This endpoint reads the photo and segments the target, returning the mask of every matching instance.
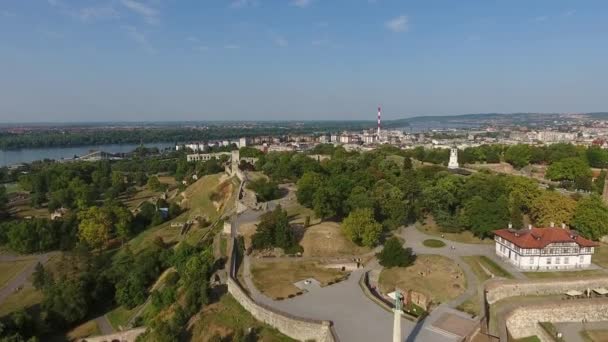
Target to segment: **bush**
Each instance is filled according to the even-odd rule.
[[[423,241],[423,245],[427,247],[434,248],[440,248],[445,246],[445,244],[443,241],[434,239],[428,239]]]

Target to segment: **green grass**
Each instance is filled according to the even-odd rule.
[[[7,283],[14,277],[21,272],[27,267],[35,263],[37,261],[33,258],[29,260],[22,260],[7,262],[0,262],[0,287],[4,286]]]
[[[592,262],[602,267],[607,268],[608,268],[608,244],[602,243],[601,242],[600,246],[595,248],[594,253],[592,256]]]
[[[0,318],[11,313],[19,310],[28,308],[41,303],[43,299],[43,295],[41,291],[36,290],[34,287],[28,284],[24,286],[24,288],[11,294],[0,306]]]
[[[540,272],[526,272],[522,273],[528,278],[533,279],[562,278],[572,278],[583,277],[608,275],[606,271],[597,269],[599,270],[584,270],[574,271]]]
[[[469,231],[465,231],[458,233],[452,233],[442,232],[439,227],[434,221],[431,216],[423,222],[417,222],[415,225],[417,229],[423,233],[434,236],[441,237],[445,239],[457,242],[472,244],[492,244],[495,242],[491,239],[480,239],[475,236]]]
[[[435,239],[428,239],[423,241],[423,245],[427,247],[434,248],[441,248],[445,246],[446,245],[443,241]]]
[[[513,341],[517,342],[541,342],[541,340],[536,336],[531,336],[523,338],[515,340]]]
[[[479,257],[478,261],[487,269],[493,274],[496,276],[510,279],[514,278],[511,274],[504,269],[491,259],[485,256],[479,256]]]
[[[226,294],[216,303],[206,306],[198,316],[199,318],[192,328],[191,340],[196,341],[209,340],[212,336],[217,335],[224,337],[231,336],[235,331],[253,328],[257,331],[257,341],[289,342],[296,341],[284,335],[277,330],[264,323],[258,321],[248,312],[230,295]]]
[[[14,183],[10,183],[4,184],[4,185],[6,189],[6,193],[9,194],[19,192],[24,192],[23,188],[19,185],[20,184],[16,182]]]
[[[608,330],[585,330],[580,332],[581,337],[582,337],[585,342],[597,342],[608,341]]]
[[[484,271],[479,262],[479,257],[477,256],[465,256],[461,258],[469,265],[479,281],[480,284],[485,281],[491,278],[491,276],[485,271]]]
[[[223,236],[220,236],[220,252],[222,256],[227,256],[227,238]]]
[[[118,331],[122,327],[126,327],[130,319],[137,313],[141,306],[138,306],[130,310],[122,306],[120,306],[107,313],[107,317],[114,329]]]

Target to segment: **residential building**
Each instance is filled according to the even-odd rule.
[[[510,228],[495,231],[495,253],[503,260],[522,270],[530,271],[553,270],[586,268],[591,265],[591,257],[598,244],[581,236],[575,231],[568,229],[563,224],[561,229],[557,227],[537,228],[530,226],[525,229],[518,230]]]

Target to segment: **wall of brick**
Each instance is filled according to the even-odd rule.
[[[608,277],[603,276],[601,277],[593,277],[581,279],[575,278],[570,279],[548,280],[497,280],[489,281],[486,285],[486,300],[490,305],[495,303],[500,300],[510,297],[519,296],[537,296],[563,294],[569,290],[574,290],[585,291],[588,289],[600,288],[601,287],[608,288]]]

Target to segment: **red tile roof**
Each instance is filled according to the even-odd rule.
[[[581,247],[594,247],[600,244],[584,238],[574,231],[563,228],[551,227],[549,228],[536,228],[516,230],[512,229],[502,229],[494,231],[495,235],[499,236],[508,241],[521,248],[532,249],[540,249],[552,243],[560,243],[575,242]]]

